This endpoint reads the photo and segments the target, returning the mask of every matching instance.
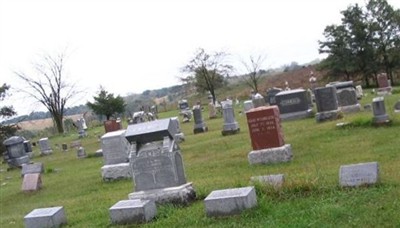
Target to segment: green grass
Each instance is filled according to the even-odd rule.
[[[221,136],[222,118],[209,120],[207,111],[202,112],[209,129],[207,133],[193,135],[193,122],[181,125],[187,140],[180,144],[188,182],[193,182],[197,195],[197,201],[185,207],[169,205],[160,206],[155,220],[141,226],[148,227],[400,227],[400,114],[394,114],[393,105],[400,97],[399,93],[385,98],[386,108],[392,120],[392,125],[385,127],[374,127],[369,123],[373,112],[363,112],[345,115],[343,119],[317,124],[313,118],[286,122],[282,123],[286,143],[291,144],[294,157],[292,162],[279,164],[250,166],[246,158],[251,149],[251,145],[245,116],[235,115],[242,129],[238,135]],[[58,206],[64,206],[68,222],[67,227],[111,227],[108,209],[119,200],[125,199],[133,190],[132,180],[124,180],[109,182],[102,182],[100,170],[103,164],[103,158],[90,156],[85,159],[77,159],[75,149],[64,152],[56,149],[52,155],[45,157],[38,157],[39,151],[36,147],[34,162],[43,162],[46,170],[42,177],[44,187],[39,192],[27,194],[20,191],[22,181],[19,170],[6,171],[7,166],[2,163],[0,175],[0,227],[23,227],[23,217],[35,208]],[[240,215],[222,218],[208,218],[205,214],[203,199],[213,190],[251,185],[249,181],[251,176],[274,174],[284,173],[286,182],[282,188],[278,190],[264,186],[256,185],[258,206]],[[338,186],[338,173],[340,165],[372,161],[379,161],[381,182],[375,186],[355,188],[342,188]],[[89,137],[82,139],[82,143],[88,154],[93,154],[101,146],[96,136],[105,130],[100,127],[89,130]],[[78,139],[78,134],[50,138],[52,145],[71,142]],[[338,122],[349,122],[353,124],[348,127],[340,128],[335,127]],[[174,110],[166,113],[161,113],[160,117],[176,116],[178,111]],[[369,95],[360,104],[371,103],[373,96]]]

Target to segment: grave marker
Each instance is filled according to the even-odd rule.
[[[24,175],[21,190],[24,192],[38,191],[40,189],[42,185],[41,174],[39,173],[29,173]]]
[[[223,136],[231,134],[235,134],[239,132],[240,130],[238,122],[235,119],[234,109],[233,109],[232,105],[232,101],[224,101],[223,103],[222,101],[223,115],[224,121],[222,133]]]
[[[355,187],[365,185],[371,185],[377,183],[379,179],[379,166],[377,162],[370,162],[368,163],[361,163],[357,164],[345,165],[340,166],[339,174],[340,186],[345,187]]]
[[[67,224],[67,221],[63,207],[51,207],[49,208],[43,208],[35,209],[28,214],[24,217],[25,224],[25,228],[30,228],[59,227],[65,224]]]
[[[148,200],[121,200],[112,206],[109,210],[111,222],[112,224],[116,224],[123,225],[135,223],[135,224],[148,222],[154,218],[157,213],[157,209],[154,201]]]
[[[317,122],[321,122],[329,120],[334,120],[340,118],[340,113],[338,107],[337,96],[335,87],[319,87],[314,90],[316,106],[317,106],[317,113],[315,117]]]
[[[283,91],[276,94],[275,97],[276,104],[278,105],[280,113],[280,118],[283,120],[289,120],[306,118],[312,116],[312,109],[309,107],[310,103],[308,95],[306,90],[300,89],[294,89],[296,90]]]

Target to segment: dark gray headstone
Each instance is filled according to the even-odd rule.
[[[356,92],[354,88],[349,88],[347,89],[341,89],[341,90],[337,92],[338,104],[338,105],[342,107],[343,106],[357,105],[358,103],[357,96]]]
[[[275,97],[276,103],[278,106],[281,114],[291,113],[295,112],[306,111],[309,109],[309,102],[307,94],[307,91],[306,91],[302,89],[294,89],[296,90],[283,91],[278,93]]]
[[[42,173],[44,172],[44,168],[43,163],[34,163],[32,164],[28,164],[22,165],[21,175],[22,177],[26,174],[31,173]]]
[[[394,108],[395,112],[400,112],[400,101],[397,101],[394,106]]]
[[[6,147],[7,153],[9,158],[18,158],[26,155],[26,152],[24,144],[24,138],[19,136],[13,136],[3,141],[3,145],[7,146]]]
[[[28,153],[32,152],[32,146],[30,140],[26,140],[22,143],[24,143],[25,152]]]
[[[171,124],[171,120],[169,119],[161,119],[153,121],[140,123],[133,125],[129,125],[126,131],[125,136],[130,143],[135,142],[138,144],[144,144],[149,142],[162,140],[166,136],[173,138],[176,130],[174,128],[173,124]]]
[[[385,103],[384,102],[384,98],[382,97],[377,97],[373,99],[373,101],[372,105],[374,117],[373,118],[373,122],[376,123],[384,123],[388,121],[389,121],[389,117],[386,113]]]
[[[207,128],[205,123],[202,117],[201,108],[198,106],[194,106],[192,112],[193,110],[194,122],[194,134],[199,133],[207,131]]]
[[[267,91],[266,102],[270,104],[271,105],[275,105],[277,104],[275,98],[276,94],[277,94],[282,91],[283,91],[282,89],[278,88],[272,88]]]
[[[320,112],[327,112],[331,111],[336,110],[338,109],[338,105],[336,92],[336,88],[334,87],[319,87],[314,90],[315,97],[315,101],[317,106],[317,111]]]

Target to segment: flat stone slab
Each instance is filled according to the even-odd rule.
[[[248,160],[251,165],[258,164],[271,164],[275,163],[288,162],[292,160],[293,155],[291,150],[291,146],[290,144],[286,144],[280,147],[279,147],[256,150],[251,151],[248,155]]]
[[[48,228],[59,227],[64,224],[67,224],[67,221],[63,207],[60,206],[58,207],[43,208],[35,209],[28,214],[24,217],[25,224],[25,228]]]
[[[25,174],[32,173],[42,173],[44,172],[44,168],[43,163],[34,163],[32,164],[26,164],[22,165],[21,176],[22,178]]]
[[[157,189],[141,191],[134,192],[129,194],[127,198],[132,199],[151,200],[159,204],[170,203],[177,204],[181,204],[186,205],[193,201],[196,197],[196,193],[193,187],[191,182],[175,187],[171,187],[167,188]]]
[[[102,177],[104,181],[108,181],[117,180],[121,179],[132,178],[132,172],[129,163],[119,163],[121,164],[108,165],[104,165],[101,169]]]
[[[252,208],[257,205],[257,200],[254,186],[249,187],[237,188],[212,191],[204,200],[205,205],[206,215],[209,217],[228,216],[242,213],[244,210]]]
[[[41,174],[39,173],[27,173],[29,174],[25,174],[23,180],[21,190],[24,192],[39,191],[42,186]]]
[[[283,186],[285,179],[283,174],[275,174],[277,175],[273,175],[255,176],[251,177],[250,179],[252,183],[258,182],[259,183],[269,185],[277,189],[277,188],[281,188]]]
[[[112,225],[113,224],[118,224],[122,225],[123,224],[142,223],[147,222],[151,220],[156,216],[157,212],[156,206],[154,201],[148,200],[121,200],[112,206],[109,210]]]
[[[307,109],[309,110],[295,112],[289,113],[281,113],[280,116],[281,120],[294,120],[308,118],[312,117],[314,113],[313,113],[312,109]]]
[[[344,165],[340,166],[339,175],[340,186],[345,187],[355,187],[363,185],[371,185],[377,183],[379,179],[379,166],[377,162],[370,162],[368,163],[360,163],[356,164]]]

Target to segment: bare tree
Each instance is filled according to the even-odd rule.
[[[19,88],[18,90],[27,94],[45,106],[50,113],[59,134],[64,132],[63,120],[65,105],[71,98],[79,93],[76,89],[76,85],[68,83],[65,76],[65,63],[66,57],[65,53],[60,53],[54,56],[46,54],[42,55],[40,62],[33,64],[37,74],[36,77],[32,77],[21,71],[15,71],[15,74],[21,79],[22,79],[26,88]]]
[[[196,82],[196,86],[198,90],[206,91],[210,91],[213,99],[213,103],[217,102],[216,101],[215,90],[219,87],[223,86],[224,76],[228,75],[228,73],[232,71],[233,67],[230,65],[224,63],[225,58],[228,54],[224,52],[216,52],[210,55],[211,54],[206,53],[204,49],[200,48],[196,52],[194,57],[189,62],[182,70],[183,72],[190,73],[189,77],[195,77]]]
[[[259,93],[258,89],[260,80],[262,76],[261,68],[264,62],[266,57],[261,55],[256,56],[250,55],[249,60],[250,58],[250,62],[242,60],[242,63],[246,69],[248,73],[244,76],[244,82],[253,89],[255,93]]]

